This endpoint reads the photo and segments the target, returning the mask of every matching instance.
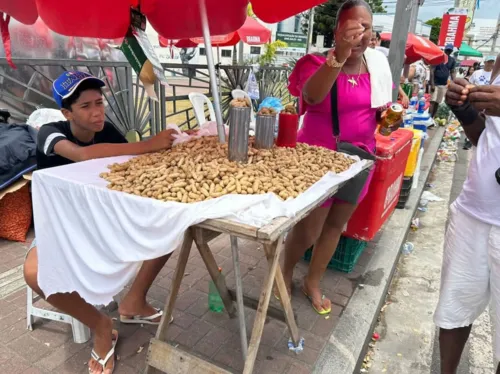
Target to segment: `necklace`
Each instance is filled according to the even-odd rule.
[[[358,83],[363,65],[365,64],[364,56],[363,55],[359,68],[357,79],[353,76],[350,77],[347,81],[351,84],[353,88],[359,85],[358,84]],[[349,75],[345,72],[343,67],[342,66],[342,70],[349,78]]]

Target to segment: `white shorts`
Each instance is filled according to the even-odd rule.
[[[500,327],[500,227],[494,226],[484,223],[461,211],[453,204],[450,209],[450,220],[445,239],[441,281],[441,288],[439,301],[434,317],[434,321],[437,326],[444,329],[451,329],[469,326],[484,312],[491,299],[494,304],[495,315],[493,323]],[[495,344],[495,357],[500,360],[500,329],[496,329]]]
[[[431,102],[435,102],[439,104],[441,104],[442,103],[447,91],[447,86],[445,85],[443,86],[435,86],[435,89],[431,97]]]

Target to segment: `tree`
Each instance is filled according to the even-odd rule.
[[[439,36],[442,22],[442,18],[434,18],[429,20],[424,24],[431,26],[431,32],[430,37],[429,39],[436,44],[438,43]]]
[[[315,8],[313,35],[313,44],[316,43],[317,35],[324,35],[324,46],[317,46],[322,47],[330,48],[333,44],[333,30],[335,26],[337,13],[344,0],[328,0],[327,2]],[[374,13],[386,13],[386,10],[382,0],[367,0]],[[304,21],[302,25],[302,30],[306,35],[307,33],[309,22],[309,14],[307,11],[304,15]]]
[[[277,49],[282,48],[286,48],[288,43],[278,40],[271,43],[268,43],[264,45],[265,50],[263,55],[260,56],[259,62],[261,66],[271,65],[275,62]]]

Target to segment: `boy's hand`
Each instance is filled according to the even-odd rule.
[[[170,149],[174,140],[173,134],[178,134],[178,132],[172,129],[168,129],[161,132],[147,141],[150,152],[154,152],[166,149]]]

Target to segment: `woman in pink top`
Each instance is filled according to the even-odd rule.
[[[372,35],[372,13],[369,5],[364,0],[348,0],[339,9],[335,34],[336,51],[330,51],[327,57],[320,55],[308,55],[299,60],[289,80],[289,89],[292,95],[301,97],[300,113],[305,113],[303,125],[298,135],[298,141],[335,150],[337,145],[332,132],[331,92],[334,82],[337,82],[338,112],[340,132],[340,141],[351,143],[371,153],[375,152],[375,134],[377,123],[387,106],[373,109],[371,81],[364,53],[368,46]],[[320,289],[320,281],[337,246],[344,227],[358,205],[331,199],[318,208],[294,227],[287,237],[285,248],[285,260],[283,272],[289,292],[292,284],[293,269],[308,248],[314,244],[314,250],[308,273],[303,282],[303,292],[310,300],[314,309],[322,315],[331,312],[331,301],[325,298]],[[366,195],[372,174],[371,173],[357,203]],[[393,85],[390,80],[382,83]],[[382,63],[388,64],[384,57]]]

